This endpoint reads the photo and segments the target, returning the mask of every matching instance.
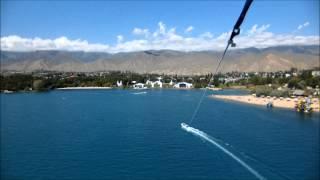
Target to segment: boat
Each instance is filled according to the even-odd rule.
[[[214,91],[219,91],[223,89],[221,88],[209,87],[205,87],[209,90]]]
[[[187,124],[183,123],[181,123],[181,128],[188,128],[189,126]]]
[[[8,94],[10,94],[14,92],[9,90],[8,90],[4,90],[3,93]]]

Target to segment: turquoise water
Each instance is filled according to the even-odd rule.
[[[211,144],[181,129],[180,122],[188,123],[201,95],[202,90],[148,90],[143,94],[133,90],[75,90],[71,91],[54,91],[43,93],[29,93],[1,94],[1,179],[257,179],[250,172],[225,153]],[[204,132],[214,138],[223,146],[267,179],[319,179],[319,114],[304,115],[285,109],[268,109],[261,107],[206,98],[191,126]],[[240,94],[245,92],[230,90],[226,91],[214,92],[221,94]]]

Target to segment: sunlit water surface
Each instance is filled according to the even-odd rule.
[[[218,148],[207,142],[182,130],[180,126],[182,122],[189,123],[192,114],[202,94],[203,90],[147,90],[143,93],[136,93],[142,91],[126,90],[74,90],[70,91],[54,91],[43,93],[29,93],[1,94],[1,179],[169,179],[257,179],[250,172],[233,159]],[[284,109],[269,109],[265,107],[248,105],[209,98],[205,98],[196,117],[191,126],[200,130],[218,140],[220,144],[249,165],[267,179],[319,179],[319,114],[305,115]],[[229,90],[209,93],[228,94],[241,94],[246,92]]]

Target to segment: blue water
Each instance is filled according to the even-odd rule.
[[[231,179],[257,179],[250,172],[229,156],[211,144],[181,129],[179,123],[184,122],[188,123],[201,95],[202,90],[147,90],[145,94],[133,94],[140,91],[128,90],[76,90],[72,91],[54,91],[43,93],[29,93],[1,94],[1,179]],[[319,179],[319,114],[304,115],[285,109],[267,109],[263,107],[205,98],[197,116],[191,125],[213,137],[223,146],[249,165],[255,170],[268,179]],[[240,94],[245,92],[231,90],[215,92],[221,94]]]

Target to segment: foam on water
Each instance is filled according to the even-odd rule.
[[[184,123],[181,123],[181,128],[187,132],[199,137],[202,139],[207,141],[214,145],[228,155],[235,160],[245,168],[256,177],[261,180],[265,180],[266,179],[255,170],[243,161],[238,157],[228,150],[215,141],[214,139],[205,133],[198,129],[192,127]]]
[[[145,92],[141,92],[133,93],[135,95],[146,94],[148,92],[143,91]]]

